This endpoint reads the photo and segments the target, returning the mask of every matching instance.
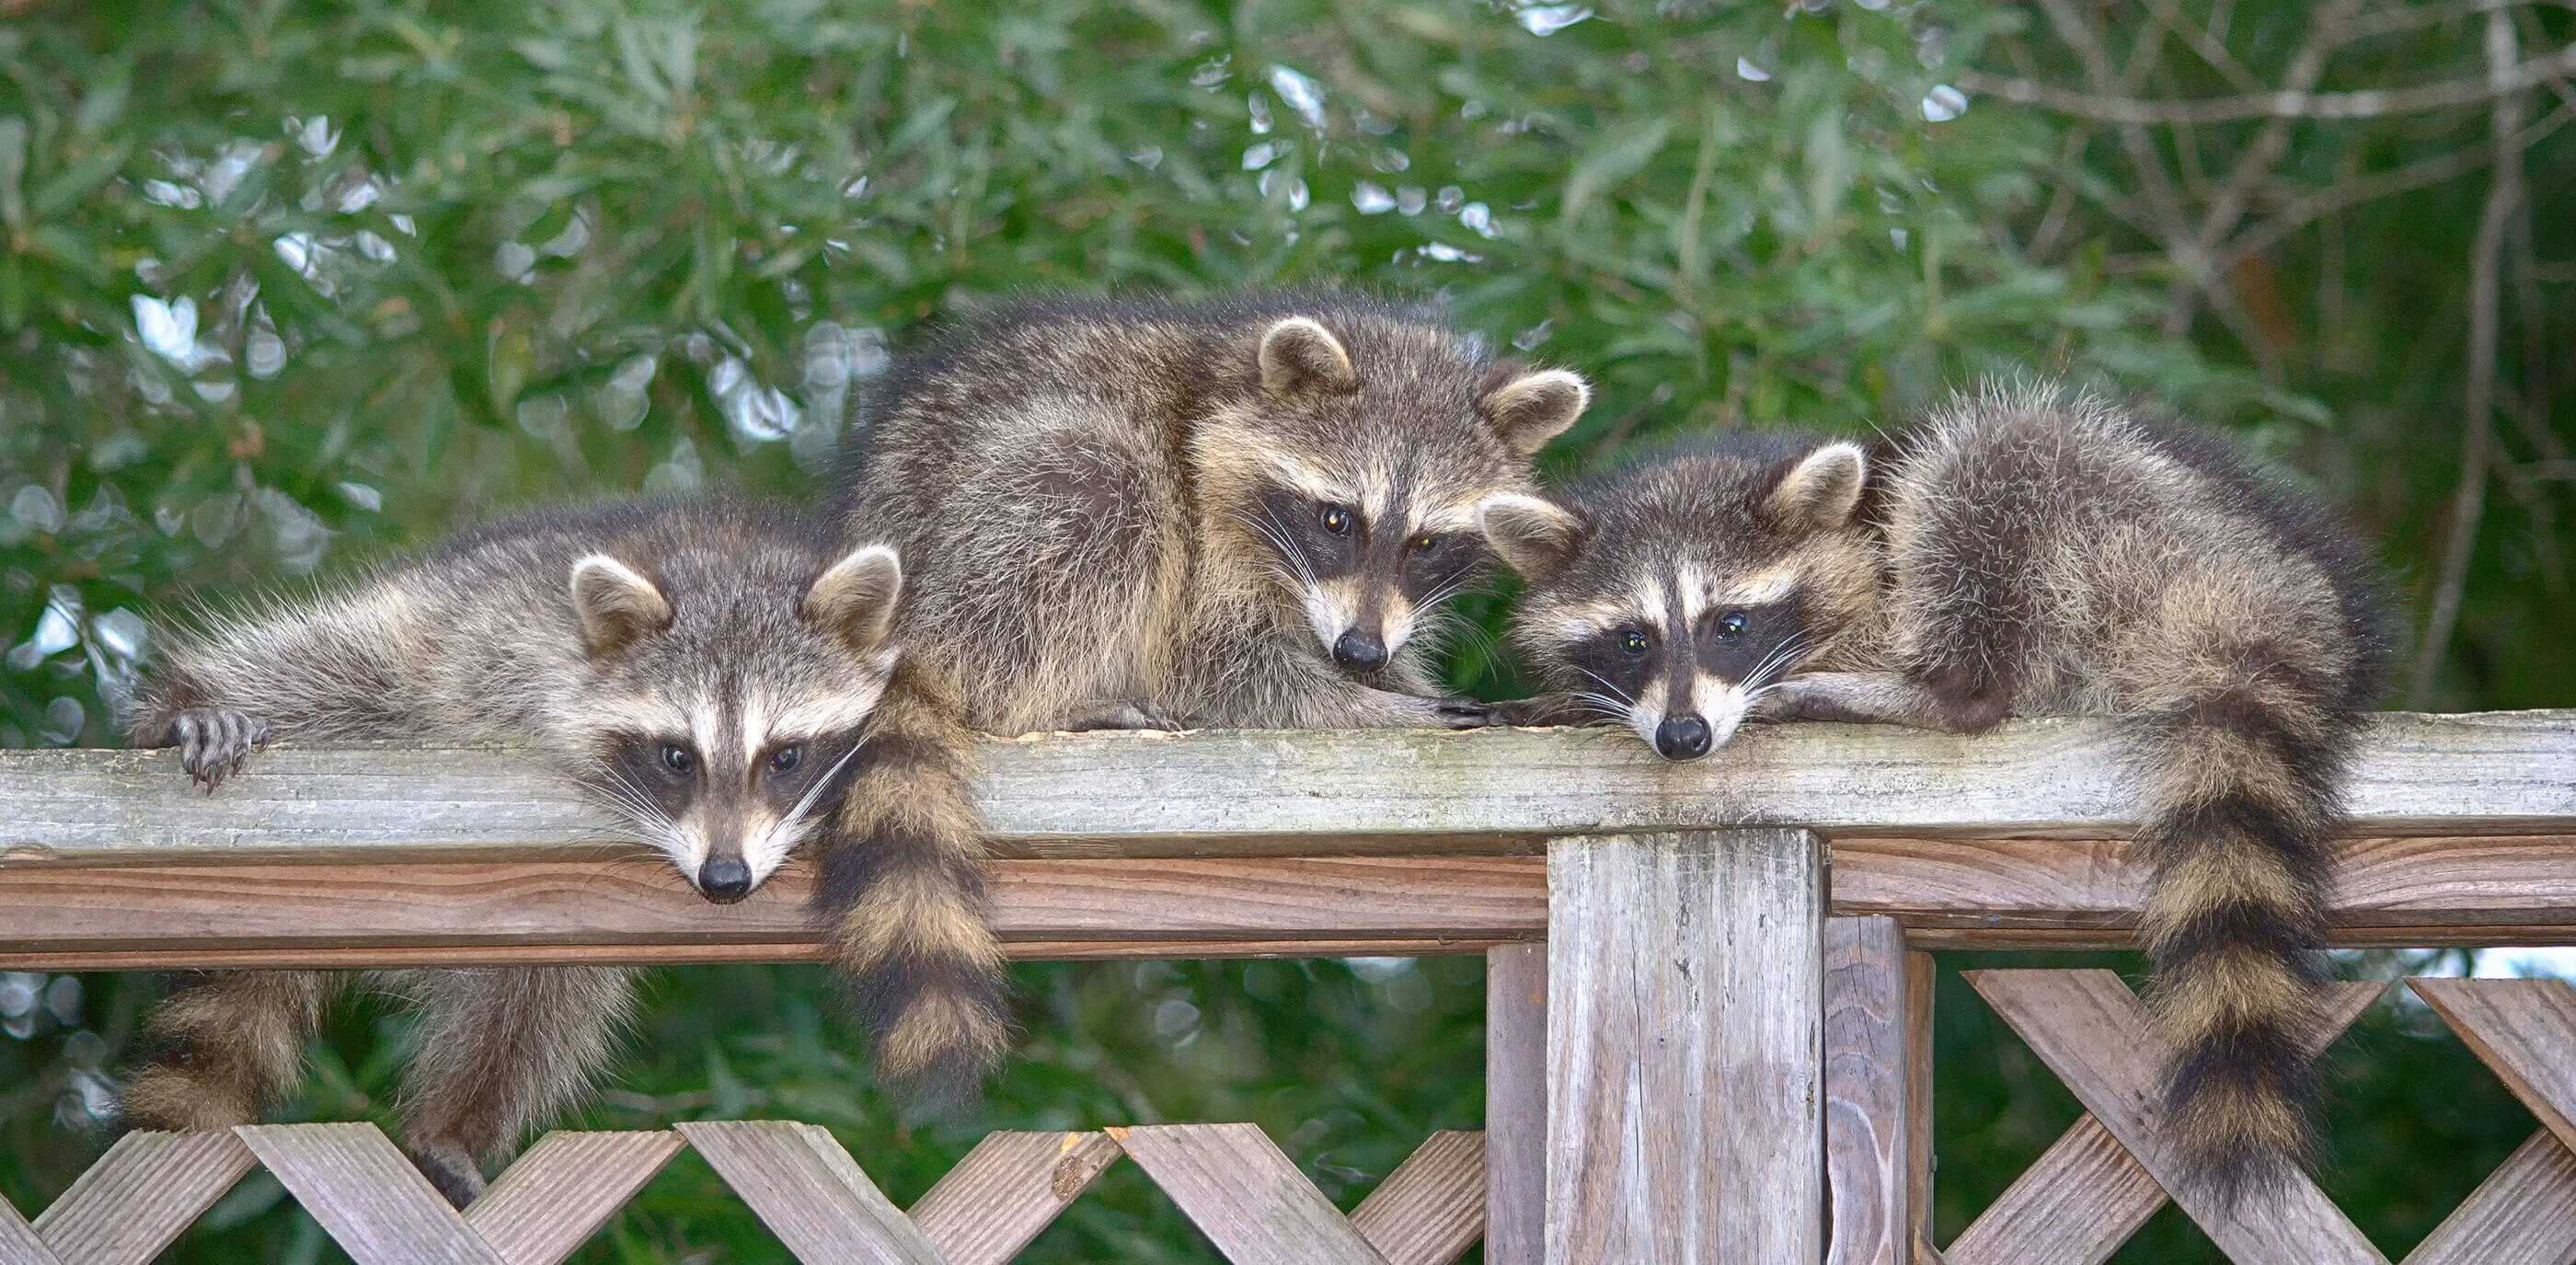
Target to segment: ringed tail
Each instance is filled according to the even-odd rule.
[[[2313,1155],[2311,1042],[2324,977],[2314,950],[2322,941],[2332,870],[2325,843],[2339,815],[2337,789],[2358,729],[2358,717],[2321,701],[2322,690],[2306,687],[2267,655],[2264,667],[2222,674],[2235,682],[2191,693],[2176,708],[2132,721],[2131,756],[2149,794],[2136,840],[2154,869],[2140,933],[2153,962],[2150,1005],[2173,1053],[2164,1090],[2168,1124],[2190,1168],[2224,1201],[2275,1190],[2307,1164]]]
[[[876,710],[859,761],[821,852],[817,902],[833,956],[872,1039],[879,1079],[937,1109],[970,1103],[1011,1044],[1002,950],[986,919],[983,828],[970,795],[976,735],[960,720],[960,709],[933,677],[907,660],[899,665]]]

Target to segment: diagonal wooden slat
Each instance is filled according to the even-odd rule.
[[[232,1131],[359,1265],[505,1265],[401,1152],[371,1123],[241,1126]]]
[[[995,1132],[986,1137],[909,1210],[910,1219],[951,1265],[1006,1265],[1124,1152],[1102,1132]]]
[[[2545,1129],[2537,1131],[2404,1259],[2403,1265],[2569,1265],[2576,1260],[2576,1219],[2566,1214],[2576,1203],[2576,1156]]]
[[[1250,1124],[1189,1124],[1105,1129],[1233,1265],[1389,1265],[1258,1127]]]
[[[65,1265],[35,1233],[23,1217],[4,1199],[0,1199],[0,1263],[7,1265]]]
[[[2277,1198],[2241,1198],[2233,1208],[2221,1207],[2202,1189],[2185,1181],[2177,1150],[2163,1135],[2159,1087],[2168,1047],[2151,1028],[2142,1004],[2115,973],[2105,970],[1994,970],[1967,973],[1969,982],[2236,1265],[2388,1265],[2383,1257],[2309,1177],[2295,1174]]]
[[[147,1265],[257,1163],[241,1140],[224,1131],[175,1133],[138,1131],[124,1135],[34,1221],[33,1230],[65,1265]]]
[[[2565,1146],[2576,1150],[2576,988],[2558,979],[2463,979],[2410,978],[2407,983]]]
[[[547,1135],[517,1159],[463,1214],[464,1220],[508,1265],[556,1265],[578,1249],[683,1148],[685,1140],[670,1130],[618,1132],[558,1132]]]
[[[1485,1134],[1481,1131],[1441,1131],[1434,1134],[1365,1198],[1347,1220],[1392,1265],[1449,1265],[1482,1237],[1485,1223]]]
[[[2168,1200],[2164,1188],[2095,1117],[2087,1113],[2003,1193],[1945,1251],[1945,1259],[1957,1265],[2097,1265],[2106,1260]],[[2329,1048],[2386,988],[2375,981],[2330,984],[2320,1011],[2320,1026],[2309,1036],[2308,1049],[2312,1058]]]
[[[821,1127],[788,1121],[731,1121],[723,1122],[682,1122],[675,1127],[803,1265],[945,1265],[940,1253],[882,1193],[830,1134]]]

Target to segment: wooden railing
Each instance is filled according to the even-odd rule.
[[[2383,1259],[2312,1184],[2225,1212],[2180,1186],[2151,1104],[2159,1051],[2128,988],[2105,972],[1981,972],[1972,982],[2090,1112],[1943,1252],[1929,1243],[1928,949],[2123,946],[2142,878],[2127,859],[2128,786],[2109,727],[2097,721],[2024,721],[1975,740],[1850,725],[1758,728],[1699,765],[1665,765],[1622,732],[1106,733],[995,742],[987,749],[982,803],[998,842],[994,920],[1013,955],[1029,958],[1487,954],[1488,1129],[1437,1136],[1346,1219],[1251,1125],[1193,1125],[993,1136],[906,1215],[821,1131],[784,1122],[689,1123],[670,1133],[555,1135],[533,1148],[463,1217],[448,1211],[371,1126],[286,1126],[127,1138],[30,1227],[0,1203],[0,1263],[146,1261],[253,1164],[266,1165],[359,1261],[558,1261],[684,1145],[701,1152],[802,1261],[1005,1261],[1109,1164],[1132,1157],[1235,1262],[1445,1262],[1482,1236],[1490,1262],[2100,1262],[2173,1192],[2234,1261],[2299,1265]],[[283,746],[210,798],[191,789],[167,752],[0,751],[0,969],[806,960],[818,955],[798,868],[732,908],[707,905],[594,811],[509,752]],[[2353,778],[2334,937],[2353,945],[2576,944],[2576,712],[2379,718]],[[2576,991],[2554,981],[2412,981],[2545,1126],[2408,1261],[2562,1263],[2576,1250]],[[2329,1042],[2376,991],[2356,984],[2341,992]]]

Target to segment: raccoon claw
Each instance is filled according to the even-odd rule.
[[[210,794],[228,777],[241,771],[251,753],[264,749],[272,735],[268,720],[218,708],[196,708],[180,712],[172,721],[167,740],[178,749],[183,769]]]
[[[1496,722],[1494,710],[1490,705],[1471,699],[1455,697],[1432,700],[1436,721],[1449,729],[1468,729],[1486,727]]]

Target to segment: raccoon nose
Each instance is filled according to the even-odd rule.
[[[1345,667],[1362,671],[1373,671],[1384,666],[1388,658],[1384,645],[1377,636],[1353,629],[1342,634],[1333,647],[1333,657],[1337,663]]]
[[[1694,759],[1706,754],[1711,747],[1711,731],[1705,720],[1695,714],[1664,719],[1657,727],[1654,745],[1658,753],[1667,759],[1676,761]]]
[[[703,896],[716,903],[734,903],[746,897],[752,888],[751,871],[741,858],[719,857],[708,860],[700,870],[697,885]]]

